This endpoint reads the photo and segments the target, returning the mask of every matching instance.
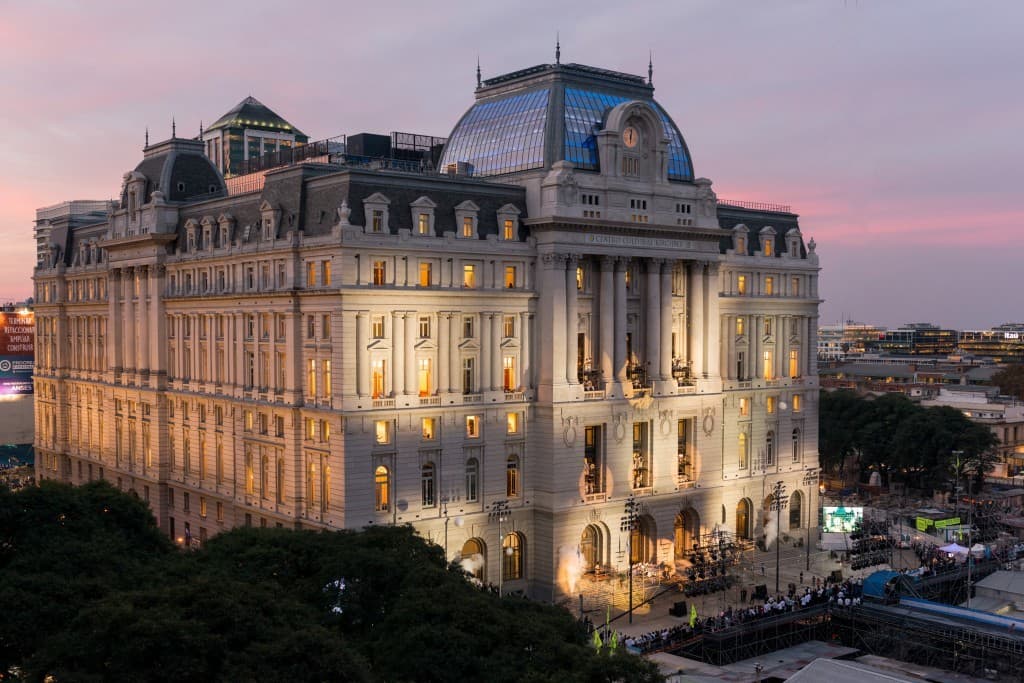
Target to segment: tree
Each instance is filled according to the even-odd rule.
[[[999,387],[1001,393],[1013,396],[1024,401],[1024,364],[1013,364],[1006,366],[994,374],[991,379],[991,383]]]

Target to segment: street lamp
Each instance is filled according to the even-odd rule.
[[[444,545],[446,564],[448,563],[448,531],[449,519],[448,506],[450,499],[448,495],[443,495],[440,500],[442,513],[445,519],[444,536]],[[463,524],[463,519],[460,515],[454,519],[456,527],[461,527]]]
[[[639,518],[638,511],[639,505],[632,494],[627,499],[624,506],[624,513],[621,519],[620,530],[628,533],[627,539],[627,548],[629,572],[628,577],[629,601],[628,621],[631,624],[633,620],[633,564],[632,541],[633,533],[636,529]]]
[[[502,584],[504,560],[502,554],[503,540],[501,524],[508,518],[509,510],[509,502],[506,498],[492,503],[488,516],[489,521],[497,521],[498,525],[498,544],[499,554],[498,581],[499,597],[502,597]]]
[[[780,535],[781,527],[781,511],[785,508],[787,500],[787,495],[784,482],[780,480],[776,482],[773,488],[772,510],[776,513],[777,530],[776,539],[776,557],[775,590],[777,595],[779,592],[780,553],[781,543],[781,539]]]

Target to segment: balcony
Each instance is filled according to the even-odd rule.
[[[395,398],[380,398],[378,399],[373,399],[372,404],[373,408],[395,408]]]
[[[604,400],[606,396],[605,390],[603,389],[591,390],[584,390],[583,396],[585,401],[591,401]]]
[[[631,363],[627,364],[626,373],[627,379],[632,385],[634,391],[634,395],[641,393],[645,390],[650,390],[652,386],[649,371],[649,362],[641,364],[639,363]]]
[[[427,396],[419,398],[419,406],[437,406],[441,405],[441,401],[440,396]]]
[[[477,393],[478,394],[467,393],[462,395],[462,404],[477,404],[482,403],[483,399],[483,394]]]
[[[505,390],[505,401],[521,401],[525,400],[525,392],[521,391],[513,391]]]

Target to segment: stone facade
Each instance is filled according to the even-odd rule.
[[[545,599],[563,597],[559,565],[574,554],[587,566],[624,567],[629,534],[620,531],[625,500],[634,495],[641,515],[631,544],[636,561],[670,564],[704,534],[719,527],[752,539],[763,533],[764,503],[774,482],[783,480],[798,510],[783,516],[783,531],[813,523],[817,467],[817,256],[803,242],[794,214],[719,207],[709,180],[673,181],[668,177],[663,126],[646,85],[609,113],[597,139],[602,170],[582,172],[564,160],[486,180],[453,173],[401,173],[336,163],[295,165],[267,173],[262,188],[244,194],[221,193],[202,167],[203,143],[174,139],[148,148],[139,169],[126,175],[122,201],[105,224],[55,235],[35,276],[37,300],[36,439],[38,476],[79,483],[102,477],[147,499],[168,534],[194,543],[238,524],[333,529],[411,523],[489,581]],[[600,74],[552,65],[531,77],[600,87]]]

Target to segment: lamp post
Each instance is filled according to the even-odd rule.
[[[493,502],[487,518],[491,521],[497,521],[498,525],[498,546],[499,552],[498,583],[499,597],[502,597],[502,589],[503,567],[504,562],[503,555],[503,540],[501,524],[507,519],[509,501],[506,499]]]
[[[775,584],[775,593],[779,593],[780,552],[781,544],[780,532],[781,530],[781,512],[786,505],[786,494],[784,482],[780,480],[776,482],[773,488],[772,509],[776,514],[777,531],[776,538],[776,561]]]
[[[638,504],[632,494],[627,499],[624,506],[624,513],[621,519],[620,530],[627,533],[628,577],[629,601],[628,621],[631,624],[633,620],[633,567],[632,536],[637,526],[638,518]]]
[[[811,541],[812,510],[817,510],[816,506],[812,505],[813,501],[813,492],[818,486],[820,478],[820,470],[808,470],[805,474],[803,484],[808,487],[809,495],[807,519],[806,546],[806,570],[810,571],[810,539]]]

